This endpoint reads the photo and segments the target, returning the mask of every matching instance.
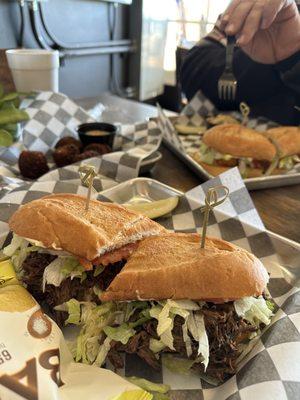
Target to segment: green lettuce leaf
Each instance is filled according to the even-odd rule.
[[[126,379],[131,383],[149,392],[155,392],[163,394],[167,393],[170,389],[170,385],[160,384],[154,383],[148,380],[141,378],[136,377],[132,376],[134,377],[127,377]]]
[[[292,156],[286,156],[288,157],[281,158],[279,161],[279,167],[280,169],[284,169],[288,170],[292,169],[297,162],[299,162],[298,157]]]
[[[140,390],[136,389],[138,390],[132,390],[126,391],[115,397],[110,400],[165,400],[167,399],[168,400],[168,398],[162,399],[164,398],[153,398],[155,397],[151,394],[141,389]]]
[[[165,366],[172,372],[187,375],[191,374],[191,370],[192,366],[196,363],[201,362],[201,359],[197,358],[196,360],[192,360],[183,358],[179,358],[170,354],[165,354],[162,358],[162,362],[164,366]]]
[[[81,303],[74,299],[72,299],[65,303],[65,304],[67,308],[67,311],[69,315],[66,321],[65,322],[66,326],[68,324],[72,324],[79,325],[80,323],[81,315],[80,304]]]
[[[62,281],[68,278],[72,279],[76,278],[80,278],[82,282],[86,277],[86,273],[84,268],[75,257],[59,256],[49,264],[45,269],[43,275],[43,292],[45,289],[46,284],[50,284],[59,287]]]
[[[37,246],[29,246],[29,242],[15,234],[13,234],[12,240],[10,244],[3,249],[2,252],[5,256],[10,257],[18,278],[21,278],[22,274],[22,268],[21,270],[22,265],[26,258],[29,253],[36,251],[39,249]]]
[[[15,234],[14,233],[10,244],[7,246],[3,248],[3,252],[6,256],[11,257],[21,246],[25,244],[26,246],[26,248],[29,244],[29,242]]]
[[[163,340],[159,340],[152,338],[150,338],[149,347],[152,352],[156,354],[163,350],[166,346],[165,345],[162,341]]]
[[[94,362],[95,365],[101,367],[105,361],[108,353],[111,347],[110,345],[111,339],[107,337],[104,341],[99,350],[95,361]]]
[[[107,337],[113,340],[120,342],[125,345],[131,337],[135,335],[136,331],[128,326],[126,323],[121,324],[123,325],[117,327],[113,327],[107,326],[103,328],[104,333],[108,336]]]
[[[101,265],[100,265],[96,266],[96,267],[94,271],[94,277],[96,277],[102,273],[104,269],[105,268]]]
[[[268,300],[265,300],[268,307],[272,312],[273,313],[274,313],[276,308],[275,303],[274,304],[271,300],[267,299]]]
[[[252,297],[246,297],[235,301],[234,304],[235,310],[238,316],[242,317],[253,325],[258,326],[262,323],[269,326],[273,313],[268,306],[264,298],[262,296],[258,298]]]

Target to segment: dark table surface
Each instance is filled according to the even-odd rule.
[[[286,237],[295,241],[300,242],[300,185],[295,185],[279,188],[267,189],[250,192],[253,201],[267,229]],[[157,112],[155,107],[146,104],[124,99],[105,93],[96,98],[82,99],[78,99],[77,103],[87,109],[94,107],[98,103],[102,103],[105,107],[101,117],[102,121],[113,122],[130,123],[139,122],[157,116]],[[201,180],[184,164],[163,145],[159,148],[163,156],[153,169],[149,176],[184,192],[200,184]]]

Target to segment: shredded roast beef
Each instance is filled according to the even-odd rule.
[[[94,271],[86,271],[86,278],[81,282],[80,278],[66,279],[57,287],[47,284],[43,293],[42,285],[44,269],[57,257],[49,254],[43,253],[31,252],[27,257],[23,263],[22,268],[24,272],[22,278],[31,294],[35,297],[37,301],[46,305],[51,315],[61,327],[68,315],[65,312],[55,311],[54,307],[68,301],[72,298],[75,298],[79,301],[92,301],[99,303],[99,298],[95,294],[93,288],[96,284],[101,290],[105,290],[110,284],[114,278],[121,270],[126,262],[122,261],[110,265],[103,270],[98,276],[94,277]]]
[[[208,303],[201,311],[204,315],[205,326],[208,337],[210,349],[210,360],[206,372],[209,376],[213,377],[222,382],[235,373],[237,368],[237,359],[240,355],[240,351],[238,345],[249,338],[250,333],[254,332],[256,328],[248,323],[237,315],[234,309],[233,303],[221,304],[216,305],[212,303]],[[114,342],[108,356],[109,359],[116,369],[122,368],[124,365],[119,353],[123,351],[136,354],[143,359],[152,367],[157,369],[160,365],[156,357],[149,348],[149,341],[151,337],[158,339],[156,331],[157,324],[157,320],[150,320],[138,329],[137,334],[130,339],[126,345],[123,345],[119,342]],[[172,334],[174,341],[174,347],[176,350],[176,354],[185,358],[187,357],[185,345],[182,334],[182,325],[185,321],[181,316],[176,316],[174,322],[174,326]],[[191,359],[197,359],[198,343],[192,340],[192,352]],[[204,372],[204,367],[202,363],[195,363],[192,369]],[[167,349],[163,351],[171,351]]]

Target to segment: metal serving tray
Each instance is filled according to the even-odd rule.
[[[276,187],[280,187],[292,185],[300,183],[300,173],[295,173],[291,174],[277,175],[272,176],[253,178],[244,179],[244,182],[248,190],[256,190],[269,188]],[[213,178],[204,168],[195,161],[188,154],[183,152],[179,149],[166,138],[163,138],[163,143],[180,159],[194,172],[202,179],[207,180]]]
[[[119,204],[130,203],[136,203],[149,202],[167,198],[173,196],[182,196],[184,193],[160,182],[149,178],[135,178],[122,183],[109,189],[102,191],[100,195],[111,201]],[[266,230],[273,243],[276,254],[278,255],[281,261],[280,267],[287,281],[294,286],[300,286],[300,244],[296,242],[268,230]]]

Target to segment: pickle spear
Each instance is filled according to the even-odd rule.
[[[169,213],[177,207],[179,199],[178,197],[172,197],[164,199],[147,203],[123,204],[123,206],[131,210],[142,214],[152,219],[154,219],[165,215]]]

